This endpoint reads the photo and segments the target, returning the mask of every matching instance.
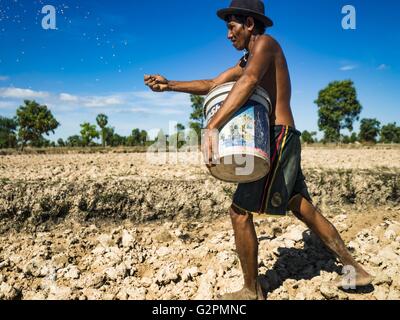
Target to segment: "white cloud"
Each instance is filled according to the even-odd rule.
[[[0,101],[0,109],[14,109],[18,108],[19,105],[14,102],[10,101]]]
[[[138,91],[136,92],[124,92],[118,93],[108,96],[81,96],[79,99],[85,107],[92,108],[104,108],[112,106],[125,106],[118,110],[114,110],[114,112],[128,112],[154,114],[181,114],[182,112],[177,109],[190,107],[190,99],[188,95],[176,93],[157,93],[142,91]]]
[[[10,78],[8,76],[4,76],[0,75],[0,81],[6,81]]]
[[[60,94],[59,98],[61,101],[68,102],[77,102],[79,101],[79,97],[71,95],[66,93],[61,93],[63,94]]]
[[[117,96],[95,96],[93,97],[82,98],[85,101],[83,105],[89,108],[97,108],[102,107],[115,106],[120,105],[124,103],[124,100]]]
[[[24,99],[41,99],[40,103],[45,104],[55,111],[69,112],[77,108],[84,109],[94,109],[101,108],[103,112],[110,113],[132,113],[148,115],[181,115],[190,110],[191,103],[189,95],[178,93],[172,93],[168,92],[162,93],[157,93],[145,91],[115,92],[108,95],[84,95],[62,92],[64,93],[53,93],[41,91],[34,91],[30,89],[10,88],[0,87],[0,98],[6,98],[9,100],[18,100],[17,104]],[[10,107],[9,103],[2,103],[1,107],[5,109],[5,106]]]
[[[382,71],[390,69],[390,66],[389,66],[385,64],[382,64],[378,66],[377,70]]]
[[[355,65],[348,65],[341,67],[340,70],[343,71],[350,71],[355,69],[358,67]]]
[[[0,88],[0,97],[3,98],[27,99],[38,98],[45,98],[49,96],[49,93],[40,91],[34,91],[30,89],[14,88]]]
[[[162,114],[167,115],[179,115],[185,113],[181,110],[171,109],[163,109],[159,112]]]
[[[125,112],[136,113],[149,114],[168,115],[180,115],[185,113],[181,110],[173,109],[153,109],[137,107],[126,110],[119,110],[117,111],[121,113]]]
[[[180,93],[156,93],[144,91],[137,91],[139,92],[134,92],[130,94],[129,93],[131,100],[135,101],[135,104],[139,104],[153,108],[157,107],[162,108],[168,107],[172,108],[179,107],[190,107],[190,100],[189,95]]]
[[[150,114],[151,112],[151,110],[144,108],[133,108],[129,110],[127,110],[133,113],[146,113]],[[123,111],[122,109],[121,111]]]

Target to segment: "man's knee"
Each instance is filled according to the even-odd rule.
[[[300,214],[301,209],[301,205],[303,198],[300,194],[298,194],[291,198],[288,205],[289,210],[290,210],[295,213],[295,212],[299,214]]]
[[[237,225],[243,225],[253,221],[253,215],[238,208],[232,205],[229,212],[233,223]]]
[[[299,194],[292,198],[290,202],[289,203],[289,208],[298,219],[307,224],[313,224],[317,215],[319,212],[311,203],[311,202]]]

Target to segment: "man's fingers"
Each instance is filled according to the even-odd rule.
[[[150,83],[145,84],[152,89],[154,88],[155,84],[152,82],[148,82]]]
[[[150,75],[146,75],[144,78],[145,82],[148,82],[153,80],[154,78],[154,77]]]
[[[213,141],[212,136],[213,135],[209,136],[208,145],[208,158],[209,164],[213,165]]]
[[[160,83],[156,80],[154,79],[152,79],[149,84],[150,86],[154,86]]]
[[[214,167],[219,163],[218,146],[218,133],[217,131],[213,131],[211,136],[211,140],[210,145],[211,143],[211,162],[213,167]]]
[[[165,80],[162,76],[158,75],[144,75],[144,79],[145,85],[147,85],[152,91],[157,92],[162,92],[164,91],[166,87],[164,86],[165,84]]]
[[[209,161],[208,150],[208,137],[206,134],[204,137],[204,142],[202,148],[203,155],[204,161],[204,162],[207,166],[209,164],[208,159]]]
[[[214,158],[213,151],[214,153],[213,146],[213,138],[212,134],[209,133],[211,132],[206,132],[203,138],[204,143],[202,145],[202,154],[203,152],[204,161],[208,169],[210,169],[216,166],[214,162]]]
[[[161,78],[160,76],[156,75],[147,75],[149,76],[145,76],[145,80],[155,80],[159,81]]]
[[[147,85],[151,90],[155,92],[159,92],[163,91],[161,84],[162,85],[161,77],[157,75],[145,75],[144,78],[145,85]]]
[[[160,81],[160,78],[158,76],[150,75],[145,75],[144,79],[146,83],[147,82],[156,81]]]
[[[207,154],[206,147],[206,142],[204,142],[203,144],[202,142],[201,150],[203,157],[205,164],[206,162],[207,156],[206,152]]]

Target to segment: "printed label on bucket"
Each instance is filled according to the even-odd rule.
[[[241,109],[237,115],[229,122],[223,128],[220,133],[219,149],[222,154],[225,148],[240,147],[255,148],[255,114],[253,106],[248,106],[247,108]]]

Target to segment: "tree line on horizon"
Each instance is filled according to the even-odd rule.
[[[317,133],[313,132],[304,131],[302,135],[302,141],[305,143],[314,143],[318,142],[325,143],[342,143],[346,144],[357,143],[384,143],[388,144],[393,143],[400,143],[400,128],[396,122],[383,125],[375,118],[365,118],[360,121],[360,129],[358,133],[354,132],[354,122],[360,120],[360,116],[363,108],[357,97],[357,92],[352,80],[346,80],[342,81],[334,81],[328,84],[328,86],[320,91],[317,99],[314,103],[318,106],[318,114],[319,118],[318,122],[319,130],[323,132],[325,137],[319,142],[316,137]],[[346,128],[351,135],[341,134]]]
[[[80,125],[81,129],[80,134],[69,137],[64,141],[63,139],[58,139],[57,144],[53,141],[47,139],[43,136],[54,132],[60,125],[46,105],[41,105],[35,101],[25,100],[23,105],[18,108],[14,118],[7,118],[0,116],[0,148],[16,148],[20,147],[23,150],[26,146],[38,148],[59,147],[78,147],[109,146],[114,147],[123,145],[130,146],[144,146],[147,141],[147,132],[143,130],[134,129],[129,137],[124,137],[116,134],[114,128],[108,126],[108,117],[103,114],[99,114],[96,119],[97,125],[86,122]],[[101,144],[98,144],[93,140],[101,138]]]
[[[201,138],[201,131],[205,123],[203,110],[204,96],[191,95],[192,111],[190,116],[189,129],[178,123],[175,129],[175,133],[168,137],[161,129],[154,141],[149,141],[148,133],[144,130],[134,129],[129,137],[121,136],[115,132],[115,128],[108,126],[108,117],[104,114],[99,114],[96,118],[96,124],[85,122],[80,125],[81,129],[80,133],[67,138],[66,140],[60,139],[56,143],[44,138],[55,131],[60,125],[46,105],[41,105],[35,101],[25,100],[23,105],[18,108],[14,118],[8,118],[0,116],[0,148],[19,148],[23,149],[27,146],[39,148],[46,147],[91,147],[98,146],[107,147],[130,146],[148,146],[155,142],[165,141],[167,145],[174,145],[179,148],[186,144],[199,143]],[[351,80],[332,82],[325,88],[319,92],[318,97],[315,103],[318,107],[319,118],[318,123],[319,128],[324,134],[324,138],[319,142],[316,137],[317,133],[304,131],[302,135],[302,141],[309,144],[318,142],[325,143],[400,143],[400,128],[395,122],[383,125],[376,119],[362,119],[359,133],[354,132],[354,122],[359,121],[362,107],[357,98],[356,88]],[[349,136],[342,134],[344,128],[350,132]],[[95,142],[96,139],[101,139],[101,144]]]
[[[37,148],[62,147],[117,147],[121,146],[136,147],[136,146],[147,147],[157,142],[162,143],[164,140],[166,145],[181,147],[187,143],[198,144],[200,140],[201,130],[204,122],[202,114],[197,111],[202,108],[203,98],[198,96],[192,96],[192,107],[195,109],[191,115],[190,129],[188,134],[184,125],[178,123],[175,128],[176,133],[170,136],[165,134],[161,128],[154,141],[151,141],[147,131],[135,128],[129,136],[123,136],[116,133],[115,128],[108,126],[109,122],[107,115],[103,114],[99,114],[96,118],[96,125],[86,121],[80,125],[80,134],[72,135],[65,140],[60,138],[57,143],[44,138],[55,131],[60,125],[46,105],[41,105],[35,101],[25,100],[23,105],[18,108],[14,118],[7,118],[0,115],[0,149],[9,148],[21,148],[22,151],[26,146]],[[101,139],[100,145],[94,140]]]

